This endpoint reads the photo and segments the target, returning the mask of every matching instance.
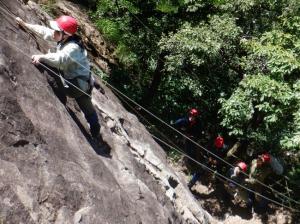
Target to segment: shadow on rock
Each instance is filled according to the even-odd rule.
[[[70,115],[77,125],[78,127],[94,150],[98,155],[108,158],[112,158],[112,156],[110,154],[111,151],[109,146],[102,138],[100,134],[97,138],[98,139],[93,139],[89,133],[90,132],[87,132],[85,128],[77,117],[75,113],[69,108],[67,106],[67,110]]]

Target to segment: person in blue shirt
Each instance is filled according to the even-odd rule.
[[[201,124],[200,126],[199,116],[200,114],[198,110],[194,108],[193,108],[188,111],[187,115],[184,116],[176,120],[173,124],[174,127],[188,137],[189,139],[185,138],[184,141],[184,150],[186,154],[190,157],[194,159],[196,159],[199,153],[196,152],[197,147],[195,143],[191,142],[193,141],[197,141],[197,140],[202,133]],[[185,157],[183,160],[184,164],[190,169],[195,166],[195,164],[192,160]]]

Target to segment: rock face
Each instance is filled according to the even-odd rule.
[[[89,141],[88,127],[80,111],[72,99],[68,99],[67,105],[63,105],[50,87],[48,74],[32,65],[30,55],[39,54],[49,47],[47,43],[21,30],[14,21],[14,17],[18,16],[30,23],[41,23],[40,19],[30,5],[25,5],[16,0],[1,0],[0,5],[0,127],[0,223],[85,223],[98,224],[109,223],[115,224],[122,223],[210,223],[215,221],[203,210],[190,193],[182,181],[169,166],[164,152],[134,115],[127,112],[109,89],[104,86],[105,94],[94,90],[93,97],[101,123],[101,135],[106,143],[102,147],[111,147],[111,157],[101,155],[101,148],[94,146]]]

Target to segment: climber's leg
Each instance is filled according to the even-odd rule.
[[[100,126],[97,114],[89,96],[85,95],[83,95],[75,99],[80,108],[84,114],[86,119],[90,126],[90,130],[92,137],[96,138],[97,137],[99,136],[100,128]]]
[[[191,189],[200,178],[202,172],[200,171],[198,171],[194,173],[192,177],[192,178],[188,184],[188,187]]]

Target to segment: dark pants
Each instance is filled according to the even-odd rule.
[[[97,114],[91,100],[91,88],[86,94],[80,90],[78,82],[78,79],[67,80],[71,83],[65,82],[68,86],[68,88],[65,87],[62,82],[60,77],[59,77],[51,72],[47,71],[50,76],[49,78],[48,76],[48,81],[52,88],[55,93],[62,103],[65,105],[67,101],[67,96],[74,98],[82,112],[83,112],[86,119],[90,126],[90,130],[91,134],[93,137],[97,137],[99,135],[100,127]],[[58,73],[56,69],[51,68],[57,73]],[[76,88],[77,86],[79,89],[78,89]]]
[[[197,147],[193,142],[188,139],[185,139],[184,147],[185,151],[186,154],[190,157],[196,160],[197,160]],[[196,166],[197,168],[198,166],[198,164],[192,160],[188,158],[185,159],[185,164],[188,169],[190,170],[194,170]]]
[[[196,171],[193,175],[192,178],[188,184],[188,187],[191,188],[195,185],[198,180],[200,180],[201,175],[204,174],[204,170],[200,170]]]
[[[80,108],[84,114],[85,116],[89,116],[95,113],[95,109],[92,103],[91,93],[92,92],[91,89],[85,93],[78,89],[73,86],[75,86],[79,88],[78,79],[74,78],[76,79],[68,80],[70,83],[67,83],[69,87],[67,88],[63,87],[66,95],[70,97],[75,99]],[[71,86],[70,82],[71,83],[73,84]]]

